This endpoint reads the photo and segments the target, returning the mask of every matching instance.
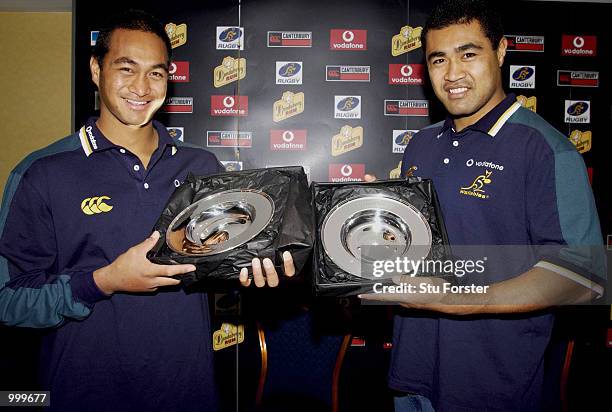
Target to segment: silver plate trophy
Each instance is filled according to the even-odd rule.
[[[243,189],[237,189],[220,192],[202,199],[192,204],[179,213],[173,220],[166,235],[166,242],[169,248],[177,253],[188,256],[205,256],[214,255],[228,251],[240,246],[257,236],[270,222],[274,213],[274,201],[265,193],[260,191]]]
[[[401,200],[380,195],[370,195],[347,200],[337,205],[326,215],[321,228],[321,237],[324,250],[331,260],[341,269],[355,276],[370,279],[376,279],[371,270],[375,261],[381,261],[401,259],[421,260],[427,257],[431,248],[432,236],[430,227],[425,217],[412,205]]]

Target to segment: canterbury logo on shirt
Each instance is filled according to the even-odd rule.
[[[104,202],[112,199],[107,196],[98,196],[96,197],[89,197],[84,199],[81,204],[81,209],[85,215],[91,215],[110,212],[114,207]]]

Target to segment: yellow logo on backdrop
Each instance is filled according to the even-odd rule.
[[[472,183],[472,184],[467,187],[460,188],[460,193],[466,195],[483,199],[489,198],[489,195],[485,193],[484,186],[489,184],[493,181],[490,179],[492,172],[485,169],[485,173],[476,177]]]
[[[283,93],[282,98],[274,103],[273,108],[273,121],[278,122],[301,113],[304,111],[304,92],[294,93],[287,91]]]
[[[80,207],[84,214],[91,215],[110,212],[113,208],[112,204],[111,206],[104,202],[112,199],[107,196],[100,196],[98,197],[93,197],[85,198],[82,202]]]
[[[246,75],[246,59],[242,58],[236,59],[230,56],[226,56],[223,60],[220,66],[215,67],[214,72],[214,87],[218,88],[238,80],[244,79]]]
[[[354,128],[348,125],[344,125],[341,129],[339,134],[333,136],[332,141],[332,156],[337,156],[358,148],[362,146],[364,138],[363,135],[363,127],[359,126]]]
[[[536,96],[528,97],[527,97],[523,95],[519,95],[516,99],[522,106],[534,112],[536,112],[537,106],[537,100]]]
[[[165,25],[165,30],[169,38],[170,38],[171,46],[173,49],[183,45],[187,43],[187,24],[184,23],[177,25],[173,23],[169,23]]]
[[[228,323],[223,323],[219,329],[213,333],[213,349],[216,351],[226,348],[233,345],[236,345],[244,341],[244,325],[235,325]]]
[[[392,169],[389,174],[389,178],[392,179],[397,179],[401,177],[401,173],[402,161],[400,161],[395,169]]]
[[[580,153],[585,153],[591,150],[592,144],[592,131],[587,131],[583,132],[578,130],[573,130],[570,134],[569,139]]]
[[[401,28],[398,34],[394,35],[392,39],[392,48],[391,52],[392,56],[398,56],[421,47],[421,34],[423,29],[421,26],[414,28],[408,25]]]

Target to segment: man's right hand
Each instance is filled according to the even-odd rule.
[[[372,174],[365,174],[364,177],[364,181],[368,183],[369,183],[373,182],[377,180],[376,176]]]
[[[160,265],[150,262],[145,255],[155,246],[160,236],[159,232],[155,231],[152,235],[141,243],[132,247],[115,259],[111,264],[96,270],[93,274],[95,282],[100,290],[108,295],[118,292],[154,292],[158,287],[178,285],[180,281],[171,277],[173,276],[195,271],[196,267],[190,264],[176,265]]]

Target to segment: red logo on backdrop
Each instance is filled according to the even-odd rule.
[[[370,66],[345,66],[327,65],[326,68],[326,81],[361,81],[370,82]]]
[[[165,113],[193,113],[193,97],[168,97],[165,101],[161,108],[160,107],[160,112]]]
[[[561,56],[596,56],[596,46],[597,40],[596,36],[586,36],[566,35],[562,35],[562,45]]]
[[[168,72],[169,73],[168,82],[190,82],[189,75],[189,61],[174,61],[170,64]]]
[[[267,33],[268,37],[267,47],[312,47],[312,32],[284,31],[270,31]]]
[[[211,95],[211,116],[248,116],[248,96],[222,95]]]
[[[330,29],[330,50],[349,50],[354,51],[367,50],[367,30],[341,29]]]
[[[299,151],[306,150],[306,146],[307,130],[303,129],[295,130],[290,130],[274,129],[270,131],[270,151]]]
[[[384,100],[384,114],[387,116],[428,116],[429,114],[428,100]]]
[[[423,85],[423,74],[424,68],[423,64],[389,64],[389,78],[388,83],[394,85]]]
[[[507,51],[528,52],[544,52],[544,36],[522,35],[504,35],[507,40]]]
[[[329,182],[354,182],[363,181],[365,173],[365,164],[329,164]]]

